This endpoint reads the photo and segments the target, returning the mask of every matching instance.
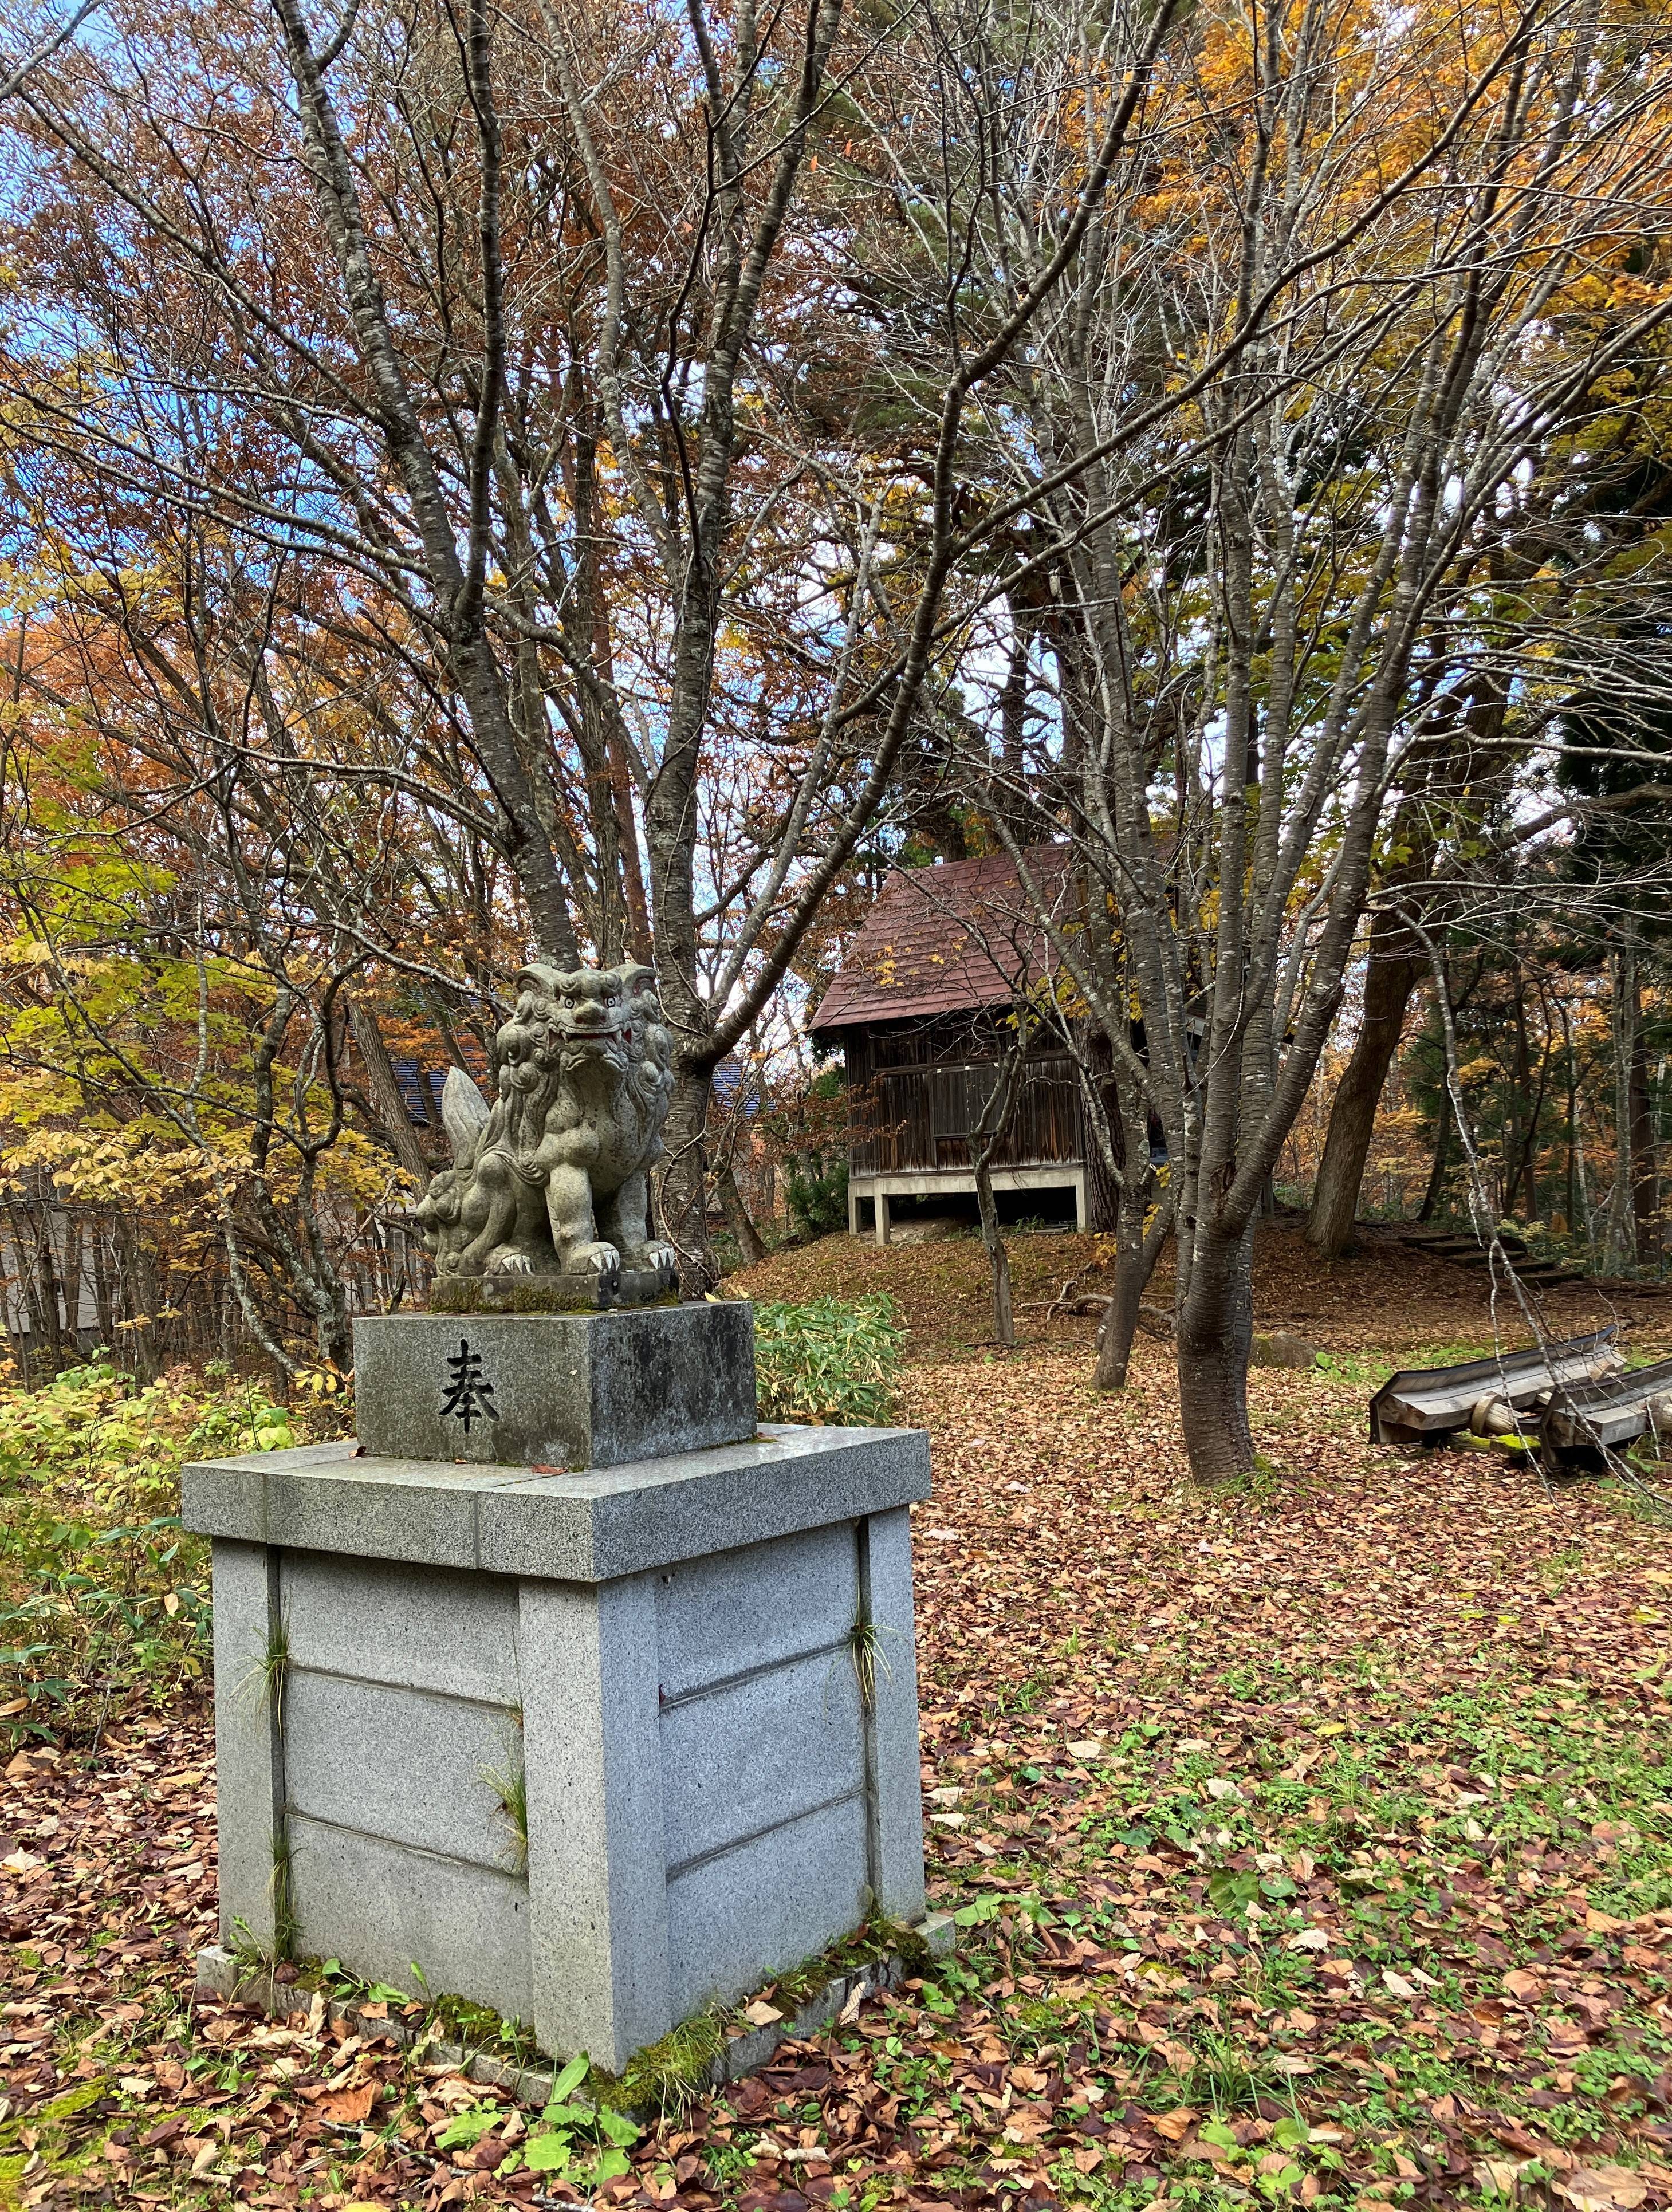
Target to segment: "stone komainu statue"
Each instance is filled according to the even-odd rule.
[[[538,962],[520,970],[515,1013],[498,1031],[498,1100],[490,1107],[470,1077],[456,1067],[447,1075],[441,1109],[455,1164],[436,1176],[416,1210],[441,1276],[593,1273],[613,1277],[623,1267],[672,1277],[677,1263],[672,1249],[649,1235],[648,1171],[662,1155],[660,1134],[672,1095],[672,1037],[664,1023],[653,969],[640,964],[568,972]]]

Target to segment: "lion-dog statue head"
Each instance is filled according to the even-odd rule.
[[[662,1154],[660,1134],[672,1093],[672,1036],[664,1022],[653,970],[641,963],[570,970],[534,961],[520,971],[515,1010],[496,1034],[497,1099],[491,1107],[464,1070],[448,1072],[441,1110],[453,1152],[453,1166],[436,1176],[416,1211],[442,1275],[599,1275],[617,1282],[623,1267],[666,1283],[676,1265],[672,1249],[649,1233],[648,1173]]]

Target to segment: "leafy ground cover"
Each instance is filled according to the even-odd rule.
[[[870,1425],[886,1423],[892,1416],[904,1334],[893,1299],[886,1291],[874,1291],[852,1300],[821,1296],[801,1302],[755,1300],[758,1417],[766,1421]]]
[[[1256,1327],[1291,1326],[1332,1352],[1438,1358],[1449,1345],[1484,1348],[1490,1338],[1492,1310],[1480,1274],[1401,1245],[1395,1228],[1361,1224],[1359,1248],[1345,1257],[1328,1261],[1311,1249],[1292,1221],[1262,1231],[1256,1283]],[[879,1249],[869,1239],[842,1237],[778,1249],[767,1261],[734,1278],[731,1286],[768,1300],[860,1299],[880,1291],[894,1297],[920,1358],[982,1352],[991,1341],[987,1264],[978,1239],[972,1232],[927,1244]],[[1031,1231],[1012,1237],[1008,1245],[1019,1336],[1024,1346],[1091,1341],[1096,1318],[1073,1310],[1112,1288],[1112,1239]],[[1640,1346],[1672,1336],[1672,1297],[1657,1285],[1576,1283],[1545,1291],[1541,1300],[1549,1328],[1557,1336],[1620,1322]],[[1500,1324],[1511,1343],[1525,1342],[1524,1327],[1506,1285],[1498,1299]],[[1166,1307],[1172,1294],[1170,1256],[1164,1254],[1149,1296],[1156,1306]]]
[[[0,1743],[97,1742],[107,1721],[141,1709],[167,1710],[184,1686],[201,1677],[209,1657],[207,1547],[182,1532],[178,1517],[179,1462],[196,1454],[281,1449],[305,1438],[309,1413],[288,1413],[249,1380],[175,1370],[142,1387],[106,1361],[95,1360],[36,1390],[0,1389]]]
[[[934,1896],[962,1919],[961,1954],[727,2094],[652,2119],[606,2177],[601,2142],[527,2154],[553,2128],[377,2039],[190,2001],[192,1954],[213,1927],[212,1745],[202,1685],[184,1680],[167,1714],[131,1711],[99,1742],[25,1747],[7,1771],[0,1905],[9,1948],[0,2060],[11,2101],[0,2125],[0,2203],[415,2205],[599,2202],[799,2212],[809,2205],[1180,2207],[1542,2205],[1591,2212],[1672,2204],[1672,1553],[1656,1495],[1584,1481],[1547,1492],[1532,1470],[1482,1448],[1406,1461],[1364,1441],[1364,1398],[1382,1373],[1436,1345],[1480,1347],[1489,1322],[1478,1282],[1383,1250],[1333,1271],[1276,1237],[1262,1255],[1261,1319],[1309,1328],[1328,1365],[1256,1374],[1255,1416],[1268,1468],[1236,1492],[1205,1499],[1184,1482],[1166,1346],[1140,1345],[1136,1388],[1115,1402],[1087,1392],[1087,1322],[1054,1321],[1009,1358],[979,1350],[980,1251],[939,1244],[878,1255],[833,1242],[824,1289],[891,1291],[914,1334],[901,1410],[934,1431],[938,1491],[917,1516],[926,1802]],[[807,1294],[818,1249],[777,1256],[751,1280],[781,1297]],[[1037,1292],[1049,1300],[1085,1249],[1039,1238]],[[1632,1347],[1652,1348],[1665,1309],[1643,1302]]]

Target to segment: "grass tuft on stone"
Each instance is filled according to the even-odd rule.
[[[668,2034],[635,2055],[619,2077],[608,2075],[594,2066],[588,2077],[586,2094],[597,2103],[628,2113],[657,2113],[665,2118],[682,2115],[710,2085],[714,2069],[725,2052],[727,2024],[731,2015],[720,2008],[710,2008],[677,2026]]]

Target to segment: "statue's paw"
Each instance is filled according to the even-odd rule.
[[[532,1261],[526,1253],[511,1247],[501,1247],[489,1255],[484,1272],[495,1274],[529,1274],[534,1272]]]
[[[678,1271],[678,1255],[670,1245],[661,1243],[649,1243],[641,1249],[635,1264],[642,1268],[654,1271],[666,1276],[671,1276]]]
[[[568,1255],[568,1268],[576,1272],[593,1272],[603,1276],[614,1276],[619,1274],[621,1263],[619,1252],[613,1244],[599,1242],[575,1246]]]

